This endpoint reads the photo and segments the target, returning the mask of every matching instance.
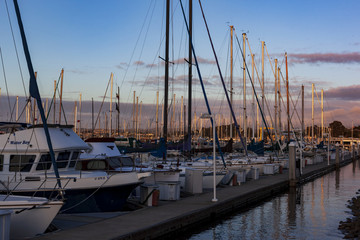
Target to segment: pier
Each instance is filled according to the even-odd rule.
[[[243,208],[251,206],[268,198],[289,189],[289,181],[288,170],[284,170],[282,174],[261,176],[258,180],[252,180],[238,186],[225,186],[217,188],[217,202],[212,202],[212,191],[186,197],[176,201],[160,201],[158,206],[144,208],[118,216],[63,230],[57,231],[39,236],[33,239],[117,239],[155,239],[168,238],[196,228],[206,223],[213,221]],[[298,180],[299,184],[305,183],[328,173],[336,169],[335,161],[331,161],[329,166],[325,160],[324,162],[307,166],[303,169],[303,173]],[[349,157],[340,162],[341,167],[353,161],[353,159]]]

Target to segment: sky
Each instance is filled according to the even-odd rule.
[[[108,0],[51,0],[18,0],[29,47],[42,99],[51,99],[54,93],[54,80],[58,80],[62,68],[64,73],[63,100],[68,102],[70,106],[82,96],[84,116],[91,113],[89,102],[106,100],[102,112],[109,112],[110,90],[109,81],[111,73],[114,73],[113,102],[119,87],[123,118],[131,118],[134,91],[138,101],[144,103],[143,119],[153,122],[156,100],[156,91],[159,91],[160,98],[159,102],[163,104],[164,86],[165,29],[165,0],[134,0],[130,1]],[[277,57],[284,79],[286,74],[284,54],[288,54],[290,92],[299,115],[301,111],[299,95],[302,84],[305,88],[306,122],[311,122],[311,84],[315,84],[315,124],[320,125],[320,91],[324,89],[324,108],[326,124],[338,119],[347,126],[360,125],[359,115],[360,89],[360,34],[358,30],[360,2],[356,0],[339,1],[334,0],[302,1],[207,0],[201,2],[225,83],[229,88],[230,64],[229,56],[230,42],[230,25],[234,26],[236,35],[242,49],[242,34],[247,33],[246,60],[251,74],[251,61],[250,48],[255,57],[256,69],[261,76],[261,40],[266,43],[265,64],[265,91],[269,107],[267,111],[273,113],[274,76],[272,70]],[[12,0],[0,0],[0,43],[2,62],[0,73],[0,106],[4,111],[0,117],[2,121],[9,120],[9,112],[15,102],[8,103],[6,96],[27,96],[29,79]],[[198,58],[200,71],[213,112],[224,117],[228,116],[228,107],[198,1],[193,0],[193,45]],[[188,38],[179,0],[172,0],[170,31],[170,61],[169,106],[174,95],[178,115],[182,95],[187,102],[187,66],[183,58],[188,59]],[[242,61],[238,43],[234,36],[234,106],[237,117],[242,115],[243,82]],[[199,115],[206,111],[198,73],[193,67],[193,112]],[[249,77],[247,75],[247,109],[251,111],[252,96]],[[67,108],[69,119],[74,118],[73,107]],[[258,77],[254,78],[256,89],[260,92]],[[187,15],[188,1],[182,0],[183,5]],[[282,95],[286,94],[282,87]]]

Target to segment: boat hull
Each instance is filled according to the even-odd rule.
[[[10,196],[5,199],[0,201],[0,210],[8,210],[12,211],[11,215],[10,234],[11,239],[21,239],[33,237],[37,235],[45,232],[47,228],[53,220],[63,205],[63,201],[49,201],[46,199],[42,199],[32,198],[20,196]]]

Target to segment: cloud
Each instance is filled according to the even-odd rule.
[[[348,100],[359,101],[360,99],[359,90],[360,92],[360,85],[350,85],[352,86],[339,87],[335,88],[331,88],[325,92],[326,99],[327,98],[332,98],[337,99]]]
[[[289,62],[294,64],[295,63],[301,63],[299,64],[306,63],[360,63],[360,52],[352,52],[348,53],[323,53],[301,54],[289,54]]]
[[[119,63],[118,65],[114,66],[119,69],[124,69],[129,65],[127,63],[123,62]]]
[[[146,66],[144,67],[148,68],[152,68],[157,66],[157,64],[146,64]]]
[[[142,66],[146,64],[142,61],[136,61],[132,64],[140,66]]]
[[[84,71],[83,71],[75,69],[70,69],[72,70],[66,70],[66,72],[77,74],[85,74],[88,72]]]

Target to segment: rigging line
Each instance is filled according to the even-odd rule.
[[[245,63],[245,67],[254,93],[257,103],[259,107],[260,113],[262,117],[263,121],[269,136],[271,136],[268,125],[264,115],[263,109],[261,107],[260,102],[256,93],[255,86],[253,82],[252,78],[247,65],[246,60]],[[238,38],[236,32],[235,33],[235,37],[243,59],[245,59],[245,57],[243,54],[243,52]],[[279,143],[278,137],[275,130],[275,135],[278,143],[280,147],[280,141]],[[270,137],[271,144],[274,146],[274,144],[272,138],[273,137]],[[276,158],[279,159],[277,151],[275,151]],[[270,112],[267,101],[266,102],[265,100],[269,113],[271,113]],[[273,122],[272,119],[271,114],[270,114],[269,114],[271,122],[271,123]],[[266,98],[264,99],[266,100]],[[252,56],[252,53],[251,54]]]
[[[12,121],[13,115],[13,111],[11,109],[10,98],[8,88],[7,80],[5,70],[3,58],[2,51],[0,47],[0,53],[1,61],[3,72],[3,74],[5,82],[6,89],[7,95],[10,114],[10,121]]]
[[[292,110],[291,119],[292,119],[294,114],[297,112],[297,108],[296,107],[298,103],[299,99],[301,95],[301,90],[300,90],[297,98],[295,104],[293,112]],[[301,122],[300,117],[299,119],[298,119],[301,124]]]
[[[274,71],[270,57],[268,52],[267,45],[265,45],[265,47],[268,58],[271,68],[271,69],[273,73],[275,79],[276,77],[276,75]]]
[[[266,120],[263,115],[265,112],[261,107],[256,93],[255,86],[249,71],[246,62],[245,65],[246,67],[254,93],[256,97],[256,100],[258,104],[264,123],[266,124],[265,122]],[[267,111],[268,110],[271,123],[271,124],[275,125],[272,123],[275,121],[273,121],[270,109],[269,104],[265,95],[264,96],[264,100],[266,107]],[[260,79],[259,74],[255,63],[254,65],[255,71],[260,85],[262,90],[265,87],[262,85],[262,81],[260,81]],[[246,36],[247,45],[249,48],[250,54],[253,55],[252,51],[251,50],[250,44],[247,37]],[[275,130],[275,136],[279,145],[280,145],[279,137],[278,136]],[[235,35],[239,46],[240,48],[241,49],[237,36],[236,32]],[[266,126],[267,129],[268,131],[268,127]],[[281,151],[283,154],[282,148]]]
[[[102,101],[97,117],[93,127],[94,128],[93,131],[94,131],[96,127],[94,126],[96,126],[99,119],[102,108],[105,100],[106,96],[111,80],[111,76],[110,76],[106,89],[105,93],[103,97]]]
[[[228,103],[230,102],[230,101],[226,87],[224,82],[219,64],[219,63],[214,47],[210,33],[204,13],[201,2],[201,0],[198,0],[202,14],[206,28],[208,34],[209,40],[211,44],[212,49],[217,65],[217,67],[221,80],[224,91],[225,92]],[[237,130],[239,136],[243,147],[245,151],[247,158],[248,156],[249,158],[247,149],[246,144],[243,139],[237,123],[236,117],[232,107],[231,104],[229,104],[230,110],[234,120],[236,130]]]
[[[60,82],[61,74],[62,73],[60,73],[56,86],[52,99],[50,103],[50,104],[47,114],[46,119],[48,119],[52,106],[54,102],[54,99],[56,95],[55,96],[56,92],[57,90],[58,92],[58,86]]]
[[[142,46],[140,52],[139,58],[139,62],[142,56],[145,45],[150,28],[151,21],[154,13],[155,8],[155,4],[150,15],[150,20],[149,20],[147,25],[147,29],[145,33],[144,39],[142,43]],[[139,64],[136,64],[134,75],[132,80],[131,83],[130,89],[132,89],[135,83],[135,80],[136,76],[139,66]],[[130,97],[131,93],[131,91],[130,90],[128,96],[127,101],[128,101]]]
[[[208,101],[201,74],[200,70],[199,65],[195,51],[192,40],[192,37],[190,36],[189,27],[186,18],[182,3],[182,1],[180,0],[181,9],[182,9],[183,16],[186,26],[188,34],[190,39],[192,52],[194,56],[195,63],[197,70],[199,78],[201,85],[202,90],[209,115],[213,114],[211,112],[211,110]],[[223,154],[221,150],[220,143],[218,138],[217,131],[215,131],[215,136],[213,136],[218,147],[218,149],[222,159],[224,167],[226,167],[226,165]],[[210,118],[211,123],[213,128],[215,127],[215,123],[216,119],[214,118]],[[202,10],[201,4],[200,0],[199,3]],[[202,12],[204,15],[203,11]]]
[[[7,0],[5,0],[5,2],[7,13],[8,18],[11,31],[12,35],[13,42],[17,58],[17,60],[21,77],[24,91],[26,98],[28,97],[27,94],[27,93],[25,85],[22,71],[19,58],[17,47],[15,39],[12,25],[8,8]]]
[[[126,69],[125,72],[123,79],[120,85],[120,89],[121,88],[124,82],[127,75],[127,73],[131,64],[133,56],[134,56],[136,47],[140,39],[141,34],[144,28],[145,24],[148,21],[146,21],[151,8],[151,4],[155,1],[152,1],[150,4],[144,19],[144,21],[141,28],[140,32],[136,41],[135,46],[133,50],[129,61]]]
[[[289,98],[295,111],[300,122],[301,122],[300,118],[301,119],[295,106],[292,98],[292,95],[289,91]],[[283,78],[284,84],[285,82],[284,77],[281,70],[280,69],[280,73],[282,80]],[[285,103],[283,99],[281,94],[280,96],[283,102],[285,110],[287,107],[285,104]]]

